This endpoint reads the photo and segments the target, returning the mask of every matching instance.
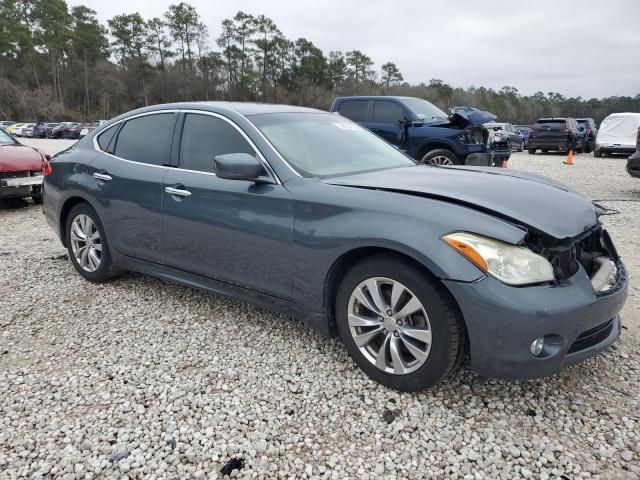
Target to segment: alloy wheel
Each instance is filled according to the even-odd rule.
[[[438,155],[428,160],[427,161],[428,164],[444,166],[445,165],[453,165],[453,163],[450,158],[447,157],[442,155]]]
[[[356,345],[368,361],[384,372],[400,375],[412,373],[421,367],[429,357],[432,341],[432,332],[430,323],[424,307],[419,299],[406,287],[401,283],[385,277],[374,277],[361,282],[351,294],[348,305],[348,323],[350,332]]]
[[[82,214],[78,214],[73,220],[71,225],[70,234],[72,250],[76,261],[79,266],[86,271],[93,272],[97,270],[100,266],[102,258],[102,245],[99,231],[93,220],[88,215]]]

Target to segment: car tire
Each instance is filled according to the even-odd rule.
[[[534,155],[536,154],[536,149],[533,149],[529,148],[528,151],[529,154]]]
[[[591,145],[587,142],[584,147],[583,149],[584,153],[588,154],[592,152],[592,150]]]
[[[594,149],[593,154],[595,158],[602,158],[602,151],[599,149]]]
[[[523,152],[524,150],[524,143],[521,143],[519,147],[517,148],[517,152]]]
[[[122,270],[115,266],[112,261],[105,232],[99,217],[94,209],[87,203],[79,203],[72,208],[67,217],[65,228],[65,236],[69,257],[77,271],[87,280],[96,283],[102,283],[122,273]],[[82,240],[84,234],[84,238],[91,236],[90,241]],[[72,228],[77,230],[72,234]]]
[[[449,150],[443,149],[435,149],[428,152],[421,157],[420,161],[425,164],[437,165],[441,166],[452,165],[459,165],[463,164],[454,153]]]
[[[338,288],[336,302],[336,319],[339,335],[355,363],[372,379],[388,387],[405,392],[419,391],[435,385],[459,365],[465,353],[464,330],[458,309],[450,295],[438,282],[416,266],[394,255],[383,254],[368,258],[352,267],[344,276]],[[379,308],[369,293],[368,285],[373,285],[381,295],[378,300],[386,310],[377,312],[366,307]],[[397,285],[401,293],[394,298],[393,293]],[[402,314],[415,308],[414,312],[408,315]]]
[[[41,187],[34,187],[31,196],[32,199],[35,204],[42,204],[43,200],[42,192]]]

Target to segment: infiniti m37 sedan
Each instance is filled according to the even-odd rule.
[[[409,392],[432,386],[469,355],[471,369],[484,376],[518,379],[545,376],[603,351],[620,336],[619,315],[627,294],[627,274],[607,231],[599,221],[603,209],[559,182],[535,174],[479,167],[421,165],[364,128],[339,115],[292,106],[211,102],[156,105],[114,118],[44,165],[44,213],[66,247],[77,271],[90,282],[104,282],[123,271],[132,270],[250,302],[302,319],[327,335],[339,335],[351,357],[367,375],[386,386]]]

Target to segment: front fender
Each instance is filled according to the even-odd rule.
[[[336,261],[349,252],[363,248],[382,248],[408,256],[422,265],[438,278],[466,282],[473,282],[483,277],[484,273],[441,240],[442,236],[453,231],[465,230],[516,244],[522,241],[527,231],[512,224],[476,210],[443,201],[406,194],[332,185],[319,182],[293,182],[297,185],[287,185],[296,201],[292,253],[295,259],[293,294],[294,301],[311,306],[317,311],[321,311],[325,281]]]

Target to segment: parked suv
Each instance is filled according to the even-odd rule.
[[[535,154],[538,149],[545,153],[552,150],[565,152],[571,150],[581,152],[584,146],[584,137],[575,119],[568,117],[563,118],[544,118],[540,119],[533,125],[529,136],[528,145],[528,150],[529,154]]]
[[[457,107],[449,115],[426,100],[410,97],[378,96],[362,96],[358,97],[339,97],[334,100],[331,110],[362,125],[421,162],[440,165],[460,165],[464,164],[483,165],[492,165],[493,156],[488,145],[488,130],[481,125],[496,119],[496,115],[469,107]]]
[[[630,175],[637,178],[640,178],[640,126],[637,131],[636,140],[636,152],[631,156],[629,158],[627,162],[627,170]]]
[[[591,118],[578,118],[576,120],[579,126],[584,133],[584,145],[583,149],[585,153],[589,153],[595,150],[596,139],[598,131],[595,121]]]

